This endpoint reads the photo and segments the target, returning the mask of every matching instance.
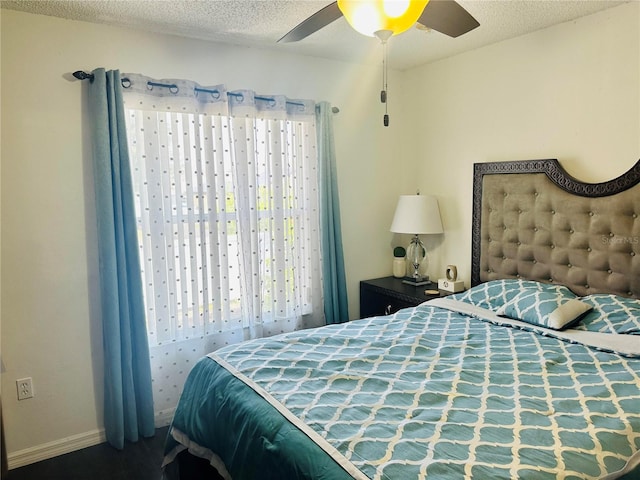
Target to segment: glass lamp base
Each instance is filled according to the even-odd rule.
[[[426,258],[426,250],[418,235],[415,235],[407,249],[407,257],[412,266],[413,273],[406,277],[402,282],[414,286],[421,286],[431,284],[428,275],[421,275],[419,272],[421,265],[425,266]]]

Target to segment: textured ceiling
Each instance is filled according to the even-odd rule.
[[[127,27],[239,45],[273,49],[279,51],[364,63],[379,63],[381,55],[377,39],[362,36],[350,28],[342,18],[298,43],[276,44],[278,39],[306,18],[331,2],[316,0],[309,1],[289,0],[72,0],[2,0],[1,4],[3,8],[64,18]],[[415,28],[389,40],[389,67],[403,70],[581,17],[627,2],[614,0],[457,0],[460,4],[480,22],[480,27],[458,38],[451,38],[434,31],[426,32]]]

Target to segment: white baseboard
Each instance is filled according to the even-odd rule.
[[[100,429],[79,434],[14,452],[8,454],[7,461],[10,470],[75,451],[84,448],[97,445],[106,441],[106,437],[104,429]],[[170,424],[176,408],[173,408],[155,413],[155,424],[156,428],[164,427]]]
[[[106,441],[105,431],[102,429],[83,433],[32,447],[7,454],[8,469],[13,469],[75,451],[84,448],[100,444]]]

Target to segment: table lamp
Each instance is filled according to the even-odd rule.
[[[413,274],[402,282],[416,286],[426,285],[431,283],[428,277],[420,274],[419,270],[420,266],[426,258],[426,250],[418,235],[423,234],[436,234],[443,233],[443,229],[437,200],[433,195],[401,195],[398,201],[390,231],[394,233],[410,234],[414,235],[407,249],[407,257],[413,267]]]

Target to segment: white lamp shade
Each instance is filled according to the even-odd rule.
[[[420,234],[436,234],[443,233],[443,229],[437,199],[431,195],[402,195],[399,199],[391,227],[390,231],[396,233],[411,234],[415,235]]]

